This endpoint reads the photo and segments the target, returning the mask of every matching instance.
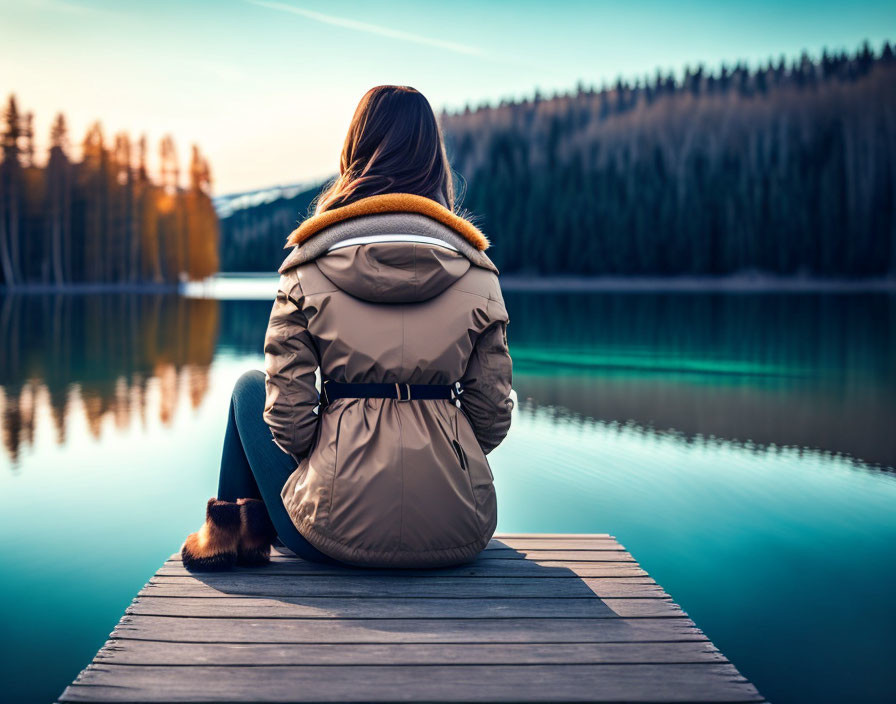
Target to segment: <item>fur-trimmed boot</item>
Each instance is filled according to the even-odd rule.
[[[271,521],[263,500],[248,498],[241,498],[236,501],[240,509],[241,524],[237,563],[244,566],[255,566],[267,564],[270,560],[271,545],[277,536],[276,529]]]
[[[236,561],[238,552],[241,528],[240,508],[235,502],[219,501],[213,496],[207,503],[206,522],[198,532],[190,534],[181,549],[182,560],[185,568],[192,571],[218,571],[232,568]]]

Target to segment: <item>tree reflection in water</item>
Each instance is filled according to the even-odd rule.
[[[219,304],[216,300],[186,298],[161,294],[114,294],[110,295],[30,295],[5,297],[0,304],[0,403],[3,446],[14,464],[23,447],[33,445],[35,423],[41,408],[49,408],[59,444],[66,440],[66,423],[75,407],[83,411],[90,434],[99,439],[105,418],[111,417],[113,426],[123,430],[136,418],[146,425],[147,393],[153,384],[159,388],[159,419],[165,426],[174,422],[180,390],[184,386],[194,409],[208,391],[208,375],[217,342],[219,323]]]
[[[693,293],[506,293],[511,322],[508,332],[514,363],[514,385],[523,406],[550,407],[587,419],[677,435],[686,440],[713,438],[764,447],[797,447],[850,456],[877,466],[896,467],[896,319],[896,297],[885,294],[846,295]],[[51,409],[58,442],[66,440],[66,423],[73,413],[84,413],[90,433],[98,438],[109,417],[113,426],[124,430],[136,419],[145,427],[148,412],[169,426],[176,422],[177,405],[186,399],[195,409],[209,391],[209,368],[215,359],[238,359],[248,367],[261,367],[263,340],[271,303],[267,300],[214,300],[150,294],[13,296],[0,300],[0,401],[5,451],[15,464],[22,447],[34,444],[35,424],[45,408]]]

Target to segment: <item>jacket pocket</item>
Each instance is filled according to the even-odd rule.
[[[456,455],[459,463],[462,470],[467,471],[467,463],[464,452],[457,439],[455,433],[455,437],[452,441],[452,445]]]
[[[322,412],[318,420],[318,437],[310,453],[300,466],[303,471],[299,476],[294,473],[295,480],[291,485],[291,492],[288,497],[288,506],[292,517],[298,529],[313,528],[319,530],[327,525],[332,502],[332,485],[337,462],[336,440],[342,409],[336,408],[330,413]],[[287,503],[286,495],[283,502]]]
[[[348,401],[340,411],[337,418],[333,442],[334,450],[332,471],[330,481],[329,500],[327,506],[327,522],[329,524],[333,509],[333,500],[335,489],[335,484],[339,471],[339,443],[343,418],[346,412],[351,406],[356,404],[357,402]]]
[[[477,512],[478,520],[478,507],[472,481],[470,475],[468,458],[461,439],[458,434],[458,427],[457,418],[439,404],[436,415],[441,430],[452,449],[456,460],[456,467],[446,467],[456,475],[456,480],[462,487],[466,498]]]
[[[455,430],[455,440],[458,447],[457,451],[461,460],[469,482],[470,490],[480,524],[483,529],[494,528],[497,513],[496,506],[496,500],[491,469],[477,439],[470,423],[465,414],[455,408],[454,426]]]
[[[463,447],[459,440],[456,427],[455,428],[455,436],[452,442],[461,469],[465,475],[466,483],[469,489],[469,496],[476,511],[476,516],[481,531],[483,525],[481,508],[479,499],[477,498],[476,491],[470,469],[469,460]]]

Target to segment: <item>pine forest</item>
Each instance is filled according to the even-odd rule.
[[[33,284],[60,287],[82,284],[174,285],[183,280],[204,278],[218,271],[218,219],[211,200],[211,177],[208,162],[195,145],[192,149],[187,186],[181,186],[177,151],[172,137],[164,137],[159,145],[160,175],[154,180],[146,170],[149,146],[144,136],[135,143],[124,132],[107,139],[98,121],[89,128],[80,148],[80,160],[74,160],[64,115],[58,114],[52,124],[47,158],[41,163],[36,156],[32,113],[21,113],[14,96],[9,97],[3,116],[0,174],[0,284],[10,288]]]

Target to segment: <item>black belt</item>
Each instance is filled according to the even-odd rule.
[[[321,400],[324,406],[339,398],[376,398],[393,399],[401,401],[422,400],[458,400],[462,390],[459,383],[442,385],[438,384],[378,383],[347,383],[324,380],[322,386]]]

